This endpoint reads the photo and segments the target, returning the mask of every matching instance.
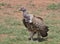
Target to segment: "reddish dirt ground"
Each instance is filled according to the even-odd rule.
[[[22,13],[18,11],[19,8],[23,6],[26,7],[32,14],[32,10],[33,12],[39,10],[37,9],[41,8],[41,12],[37,14],[40,14],[41,17],[45,16],[50,12],[52,11],[46,10],[46,6],[49,4],[54,3],[60,3],[60,0],[32,0],[34,1],[30,0],[0,0],[0,3],[5,3],[9,4],[9,6],[6,7],[1,7],[5,10],[0,10],[0,14],[4,14],[2,15],[7,14],[9,14],[19,19],[23,16],[19,15],[22,14]],[[12,7],[13,8],[9,8],[10,5]],[[33,6],[35,7],[32,7]],[[2,13],[2,11],[3,11],[3,12]]]

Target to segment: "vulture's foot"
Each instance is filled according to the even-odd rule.
[[[28,40],[31,40],[31,38],[28,38]]]

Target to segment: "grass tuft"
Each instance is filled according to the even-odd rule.
[[[49,4],[47,7],[48,10],[55,10],[60,9],[60,4],[58,3],[59,4],[51,3],[53,4]]]

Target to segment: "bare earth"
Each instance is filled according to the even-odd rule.
[[[34,11],[35,13],[38,9],[39,11],[39,7],[41,10],[41,12],[37,11],[39,12],[36,14],[40,14],[41,17],[45,16],[44,17],[50,12],[52,11],[50,10],[46,10],[46,6],[52,3],[60,3],[60,0],[32,0],[34,1],[28,0],[0,0],[0,3],[4,3],[9,4],[9,5],[5,7],[6,6],[2,7],[0,7],[4,10],[0,10],[0,15],[4,15],[4,13],[8,13],[12,16],[16,17],[16,18],[20,19],[20,17],[22,13],[18,11],[21,6],[22,8],[22,6],[27,8],[28,10],[28,12],[29,10],[31,14],[32,12],[35,16]],[[34,7],[33,8],[33,6],[34,6]],[[2,13],[2,11],[3,11],[3,12]],[[57,12],[58,12],[58,11],[57,10]]]

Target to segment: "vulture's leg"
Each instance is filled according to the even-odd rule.
[[[33,36],[37,33],[35,32],[31,32],[30,35],[29,40],[33,39]]]
[[[40,38],[40,32],[36,33],[38,34],[37,37],[39,40]]]

